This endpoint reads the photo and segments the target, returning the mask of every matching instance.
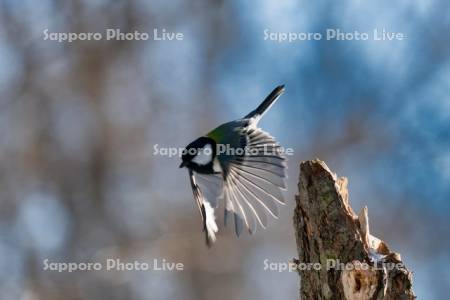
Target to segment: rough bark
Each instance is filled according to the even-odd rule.
[[[369,230],[368,213],[366,206],[358,216],[353,211],[348,202],[347,179],[343,177],[337,178],[321,160],[302,162],[300,166],[299,193],[296,199],[296,207],[294,215],[294,224],[296,235],[298,255],[297,268],[300,275],[300,299],[344,299],[348,300],[379,299],[415,299],[412,289],[412,275],[401,261],[400,254],[391,252],[386,243],[370,234]]]

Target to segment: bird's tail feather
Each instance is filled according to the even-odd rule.
[[[275,88],[265,99],[258,107],[247,115],[246,114],[245,118],[255,118],[255,116],[259,120],[263,115],[274,103],[281,95],[284,91],[284,85],[280,85]]]

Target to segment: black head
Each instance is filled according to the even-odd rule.
[[[183,151],[182,157],[182,162],[179,168],[186,167],[195,171],[199,173],[203,173],[207,174],[214,173],[213,166],[213,161],[216,156],[217,146],[216,142],[212,139],[208,137],[201,137],[186,146],[186,147]]]

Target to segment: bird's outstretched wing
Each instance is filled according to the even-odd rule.
[[[191,186],[197,205],[203,221],[203,230],[205,233],[205,240],[209,248],[216,239],[216,234],[218,230],[217,223],[216,225],[214,210],[218,207],[218,202],[222,195],[222,177],[217,175],[204,175],[196,173],[189,169],[189,174]]]
[[[222,166],[224,172],[225,224],[227,223],[227,219],[230,215],[234,215],[235,230],[238,237],[245,225],[251,235],[255,232],[258,224],[264,229],[267,225],[267,214],[278,219],[278,204],[284,204],[284,200],[282,192],[285,188],[286,170],[286,159],[281,152],[281,147],[272,136],[260,129],[253,126],[249,126],[242,129],[241,133],[244,138],[245,144],[245,154],[236,156],[227,162],[227,164]]]

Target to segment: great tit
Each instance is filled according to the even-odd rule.
[[[256,231],[258,224],[265,229],[267,225],[267,215],[278,218],[278,204],[284,204],[282,190],[286,189],[285,183],[286,175],[286,159],[281,150],[280,146],[270,134],[258,128],[258,122],[284,91],[284,85],[275,88],[258,107],[243,118],[223,124],[186,146],[182,153],[182,161],[180,168],[184,167],[188,169],[191,187],[202,218],[206,242],[209,247],[215,242],[218,229],[215,219],[215,211],[218,207],[220,200],[224,200],[224,223],[226,227],[229,217],[233,216],[236,235],[240,235],[244,227],[252,234]]]

